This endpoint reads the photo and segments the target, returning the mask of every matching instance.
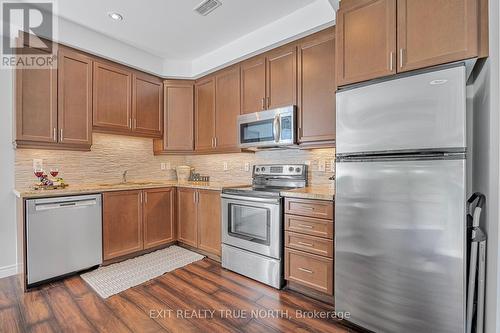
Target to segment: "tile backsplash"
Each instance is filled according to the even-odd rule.
[[[179,165],[189,165],[195,168],[197,172],[210,176],[212,181],[224,181],[248,183],[251,181],[251,169],[253,164],[291,163],[301,163],[310,162],[309,173],[310,184],[317,185],[330,185],[334,182],[327,179],[333,174],[331,166],[334,160],[335,149],[320,149],[308,151],[295,150],[266,151],[255,153],[220,154],[214,155],[162,156],[153,156],[152,139],[98,133],[94,133],[92,150],[88,152],[31,149],[16,149],[16,168],[15,183],[16,188],[27,188],[36,180],[33,174],[33,159],[43,159],[43,169],[49,171],[51,167],[59,167],[60,174],[69,184],[76,184],[117,182],[121,181],[123,171],[128,169],[127,180],[167,180],[176,179],[175,167]],[[161,163],[170,164],[171,170],[161,170]],[[245,171],[246,162],[250,167],[249,171]],[[227,170],[224,170],[224,163],[227,163]],[[324,167],[325,171],[320,171]]]

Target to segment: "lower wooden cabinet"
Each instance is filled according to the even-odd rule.
[[[333,260],[328,258],[286,248],[285,251],[285,276],[288,281],[296,282],[329,295],[333,294]]]
[[[178,227],[179,233],[178,240],[181,242],[217,256],[221,256],[221,238],[220,211],[221,207],[220,196],[220,192],[211,190],[202,190],[187,188],[179,188],[177,196],[178,222]]]
[[[103,255],[105,261],[166,244],[175,240],[174,208],[174,188],[154,189],[108,192],[103,194]]]

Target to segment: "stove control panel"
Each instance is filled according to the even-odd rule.
[[[306,166],[301,164],[296,164],[292,165],[254,165],[253,170],[253,175],[256,176],[306,176]]]

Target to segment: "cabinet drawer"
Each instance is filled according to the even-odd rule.
[[[285,234],[285,246],[291,248],[304,251],[310,253],[319,255],[331,258],[333,258],[333,240],[315,237],[286,231]]]
[[[289,198],[285,198],[285,213],[290,214],[300,215],[309,217],[313,217],[332,220],[334,213],[333,206],[333,202],[328,201],[314,200],[301,199]]]
[[[308,287],[322,292],[329,295],[333,295],[333,260],[319,256],[310,254],[300,251],[289,249],[285,249],[285,279],[291,281],[301,284]]]
[[[300,216],[291,215],[285,214],[285,230],[315,236],[331,239],[333,239],[333,221],[319,219]]]

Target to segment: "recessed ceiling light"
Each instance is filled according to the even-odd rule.
[[[116,12],[108,12],[108,16],[112,19],[116,21],[121,21],[123,20],[123,16],[120,14]]]

